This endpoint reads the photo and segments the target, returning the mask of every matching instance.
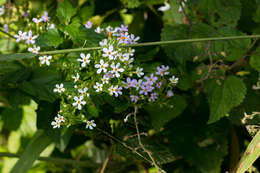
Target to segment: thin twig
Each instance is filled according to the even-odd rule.
[[[138,142],[140,146],[143,150],[146,154],[147,153],[152,162],[152,165],[155,166],[156,170],[157,168],[157,172],[161,173],[165,173],[165,171],[160,168],[156,163],[153,157],[152,158],[152,153],[147,149],[146,149],[141,140],[141,138],[139,128],[137,122],[136,113],[137,115],[138,108],[139,107],[135,106],[135,110],[133,114],[134,114],[134,120],[137,133],[138,141]]]
[[[66,164],[75,165],[83,167],[96,167],[99,165],[88,161],[79,161],[71,159],[58,158],[52,157],[40,157],[36,160],[51,162],[52,162],[56,164]],[[18,158],[22,155],[10,153],[4,152],[0,152],[0,157],[13,157]]]
[[[113,143],[108,154],[102,166],[100,173],[104,173],[107,166],[110,158],[113,151]]]

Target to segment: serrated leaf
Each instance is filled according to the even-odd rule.
[[[152,104],[145,106],[145,110],[149,113],[152,123],[153,127],[157,130],[158,130],[162,127],[168,122],[174,118],[181,114],[186,107],[187,105],[186,101],[183,97],[179,95],[175,95],[166,105],[161,106],[157,104]]]
[[[32,166],[34,162],[39,156],[42,151],[50,144],[51,144],[51,141],[49,137],[45,135],[43,131],[42,130],[38,130],[33,137],[20,158],[11,171],[11,173],[24,173],[28,171]]]
[[[258,130],[258,133],[257,133],[249,144],[239,163],[237,167],[236,173],[243,173],[247,171],[250,168],[260,155],[260,130]]]
[[[230,76],[225,81],[224,80],[222,85],[215,84],[208,88],[208,100],[210,108],[210,116],[208,122],[209,124],[217,121],[226,115],[233,108],[237,106],[242,102],[245,97],[246,93],[246,87],[242,80],[234,76]]]
[[[52,47],[50,46],[56,47],[60,45],[63,41],[63,39],[60,35],[57,29],[50,29],[45,33],[43,33],[37,38],[36,43],[38,45],[41,47]]]
[[[11,61],[16,60],[29,59],[33,58],[37,56],[36,54],[28,53],[16,53],[12,54],[1,54],[0,57],[0,62],[3,61]]]
[[[75,8],[73,8],[72,4],[68,1],[70,0],[65,0],[61,3],[60,3],[57,9],[57,16],[59,19],[61,23],[68,23],[70,21],[71,17],[75,15],[77,11],[77,9]]]
[[[260,72],[260,56],[258,55],[252,55],[250,58],[250,63],[251,67]]]

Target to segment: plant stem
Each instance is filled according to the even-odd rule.
[[[10,34],[9,33],[4,31],[5,30],[0,29],[0,33],[1,32],[11,38],[15,39],[15,37]]]
[[[150,42],[134,44],[126,45],[122,45],[122,47],[133,47],[152,46],[162,45],[173,44],[187,43],[198,42],[213,41],[226,40],[243,39],[256,38],[260,38],[260,35],[245,35],[243,36],[237,36],[221,37],[203,38],[188,39],[180,40],[161,41],[154,42]],[[90,47],[86,48],[82,48],[68,49],[49,51],[41,52],[39,54],[43,55],[60,54],[75,52],[82,52],[86,51],[93,50],[101,49],[103,47]]]
[[[58,158],[52,157],[39,157],[38,160],[43,161],[51,162],[59,164],[67,164],[80,166],[85,167],[97,167],[98,165],[94,163],[87,161],[79,161],[71,159]],[[19,158],[20,156],[19,154],[15,154],[6,152],[0,152],[0,157],[10,157]]]

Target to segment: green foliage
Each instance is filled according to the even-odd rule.
[[[258,71],[260,71],[260,56],[258,55],[254,55],[250,57],[250,63],[251,67]]]
[[[70,0],[65,0],[61,3],[60,3],[57,9],[57,16],[59,19],[61,23],[66,23],[66,24],[70,22],[72,16],[74,16],[76,14],[77,10],[76,8],[73,8],[72,4],[68,1]]]
[[[57,29],[50,29],[45,33],[41,34],[37,40],[36,44],[40,46],[41,47],[57,47],[63,42],[63,38],[60,35]]]
[[[29,59],[35,58],[36,55],[31,53],[16,53],[14,54],[1,54],[0,57],[0,62],[3,61],[12,61],[16,60]]]
[[[51,144],[51,140],[45,135],[43,131],[37,131],[26,148],[23,154],[11,171],[11,173],[23,173],[28,171],[32,166],[34,162],[39,156],[42,151],[50,144]]]
[[[175,118],[181,114],[186,107],[187,105],[186,101],[184,97],[179,95],[175,95],[169,102],[164,105],[152,104],[146,106],[145,109],[148,112],[151,119],[152,124],[154,129],[158,130],[163,127],[164,127],[165,124],[174,118]]]
[[[230,76],[220,85],[216,84],[215,81],[211,81],[211,83],[209,83],[207,88],[209,105],[210,107],[210,116],[208,122],[209,123],[213,123],[217,121],[228,114],[231,109],[237,106],[242,102],[245,97],[246,93],[246,87],[242,80],[234,76]]]

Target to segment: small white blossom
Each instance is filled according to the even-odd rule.
[[[105,39],[101,41],[100,40],[99,45],[103,47],[107,45],[108,45],[108,41],[109,40]]]
[[[109,83],[109,79],[110,79],[108,76],[104,75],[102,79],[102,83],[104,84],[108,84]]]
[[[47,30],[52,29],[56,28],[55,27],[55,26],[52,22],[47,28]]]
[[[136,75],[139,77],[143,76],[144,75],[143,70],[143,68],[137,67],[136,71]]]
[[[109,47],[108,48],[104,48],[101,50],[105,53],[101,55],[104,57],[108,57],[110,59],[108,60],[113,60],[115,55],[117,54],[117,51],[114,51],[114,49],[113,45],[109,45]]]
[[[50,61],[52,58],[52,56],[48,56],[44,55],[46,56],[40,56],[39,59],[41,64],[46,64],[48,67],[50,65]]]
[[[85,67],[87,63],[90,63],[89,57],[90,59],[90,54],[84,55],[86,54],[82,53],[80,55],[81,59],[77,59],[77,61],[82,62],[81,65],[81,67]]]
[[[85,28],[89,29],[92,28],[92,24],[94,24],[90,21],[88,21],[84,24]]]
[[[179,79],[174,76],[173,76],[169,79],[172,84],[177,84]]]
[[[92,121],[87,121],[86,129],[87,128],[88,129],[89,128],[91,130],[94,128],[92,127],[96,127],[96,123],[95,125],[94,120],[90,120]]]
[[[114,74],[117,78],[120,77],[119,71],[120,72],[124,72],[124,69],[123,68],[119,68],[120,64],[120,63],[115,64],[117,65],[111,64],[112,72],[113,74],[114,72]]]
[[[89,97],[89,93],[87,93],[88,89],[87,87],[86,87],[82,89],[78,89],[78,92],[83,95],[87,95],[85,96]]]
[[[96,89],[96,92],[101,92],[103,89],[103,84],[98,83],[97,81],[95,86],[94,84],[94,89]]]
[[[33,53],[38,54],[38,53],[40,49],[39,45],[37,48],[34,44],[33,49],[32,47],[28,48],[28,51]]]
[[[165,1],[164,6],[159,7],[158,10],[159,11],[163,11],[161,12],[168,11],[170,8],[170,4],[166,2]]]
[[[95,64],[95,68],[98,68],[97,73],[99,74],[103,71],[105,74],[107,71],[106,67],[108,67],[108,63],[106,61],[106,64],[102,58],[100,61],[100,64]]]
[[[65,91],[65,89],[63,83],[59,84],[61,85],[57,84],[56,85],[56,89],[55,87],[53,91],[56,92],[61,93]]]
[[[40,19],[34,18],[31,20],[38,25],[41,21],[42,23],[42,21],[41,17]]]
[[[97,33],[100,33],[98,34],[102,33],[102,29],[98,26],[94,31]]]
[[[72,79],[73,77],[75,83],[76,82],[79,80],[80,77],[78,72],[75,76],[73,74]]]
[[[64,117],[58,114],[55,118],[56,123],[57,122],[61,122],[59,123],[64,122],[65,122],[65,121]]]
[[[19,33],[13,36],[16,38],[16,42],[20,42],[21,40],[25,40],[26,38],[27,32],[22,32],[21,30],[17,32]]]
[[[110,95],[113,95],[115,91],[115,89],[113,85],[109,87],[108,90]]]
[[[48,22],[50,18],[48,15],[48,12],[44,11],[43,16],[42,14],[41,18],[44,22]]]
[[[77,106],[77,109],[80,110],[82,109],[82,105],[85,105],[86,103],[87,102],[82,99],[85,97],[81,96],[77,97],[78,96],[74,96],[74,101],[76,102],[72,103],[73,106]]]
[[[36,40],[37,36],[33,36],[32,33],[31,29],[28,33],[28,35],[26,37],[26,43],[29,44],[34,44],[35,42],[35,38]]]
[[[174,94],[172,90],[168,90],[167,93],[167,97],[171,97],[175,95]]]
[[[114,88],[115,92],[114,93],[117,98],[119,96],[117,95],[122,95],[122,90],[121,92],[122,88],[121,86],[120,88],[117,84]]]
[[[1,6],[0,9],[0,16],[2,16],[5,12],[4,6]]]
[[[53,127],[54,128],[60,128],[61,123],[57,121],[52,121],[51,124]]]

